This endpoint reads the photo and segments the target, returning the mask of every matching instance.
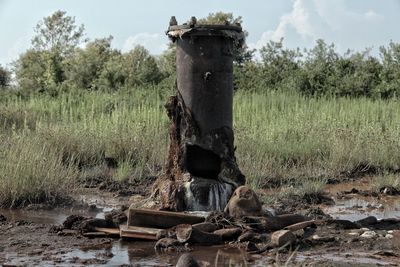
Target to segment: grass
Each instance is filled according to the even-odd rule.
[[[390,188],[400,191],[400,177],[399,175],[391,174],[386,174],[384,175],[375,177],[372,186],[372,190],[379,193],[380,192],[386,188]]]
[[[114,93],[86,92],[73,92],[64,94],[56,98],[45,96],[33,96],[25,99],[11,94],[0,99],[0,203],[9,206],[57,199],[59,193],[65,192],[60,185],[71,190],[79,185],[78,181],[87,174],[88,170],[104,164],[104,158],[113,158],[120,164],[114,175],[114,180],[123,181],[134,179],[142,179],[159,174],[165,161],[168,139],[168,123],[163,106],[170,91],[156,86],[151,86]],[[379,173],[390,173],[400,169],[400,106],[397,99],[382,100],[334,98],[307,98],[295,93],[271,91],[260,93],[237,92],[234,99],[234,128],[238,162],[247,177],[248,184],[254,188],[267,187],[278,181],[283,184],[291,184],[305,192],[319,190],[327,179],[361,174],[359,172],[372,170]]]

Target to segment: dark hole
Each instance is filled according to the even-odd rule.
[[[207,150],[195,145],[188,145],[186,149],[185,165],[190,174],[194,176],[206,178],[216,179],[221,170],[221,161],[220,157],[213,152],[209,150]]]

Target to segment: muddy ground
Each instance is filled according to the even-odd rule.
[[[280,249],[272,249],[262,252],[252,253],[246,252],[246,245],[233,242],[223,245],[205,247],[197,246],[190,246],[178,251],[164,253],[153,250],[155,242],[126,240],[110,237],[85,237],[77,230],[63,229],[59,227],[69,215],[74,214],[104,219],[105,213],[114,210],[124,210],[130,203],[145,204],[149,207],[158,204],[147,200],[149,191],[143,190],[138,194],[137,190],[123,187],[109,192],[94,187],[86,189],[75,196],[73,206],[54,208],[36,204],[21,210],[0,210],[0,264],[7,266],[56,265],[61,266],[103,265],[114,266],[174,266],[181,254],[189,252],[204,266],[252,266],[281,265],[328,266],[374,266],[379,265],[400,266],[400,203],[400,196],[385,193],[373,194],[368,191],[370,180],[365,178],[356,181],[326,186],[326,195],[316,197],[309,196],[303,199],[290,198],[281,200],[268,208],[275,212],[282,213],[295,211],[316,218],[329,218],[355,221],[372,215],[379,219],[394,218],[390,220],[382,220],[378,223],[357,229],[345,229],[354,228],[344,223],[332,223],[296,232],[298,240],[293,246]]]

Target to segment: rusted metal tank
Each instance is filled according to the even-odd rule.
[[[185,209],[204,210],[223,209],[234,189],[245,182],[244,175],[239,171],[234,154],[233,115],[233,60],[235,48],[244,42],[244,36],[240,25],[197,25],[194,16],[188,24],[178,25],[174,16],[170,22],[167,34],[176,45],[177,91],[167,104],[167,112],[171,120],[170,137],[170,144],[166,176],[172,182],[161,191],[166,197],[163,206],[167,209],[180,210]]]
[[[177,88],[185,105],[190,111],[202,135],[224,128],[232,129],[233,117],[232,113],[233,97],[233,58],[234,46],[243,39],[243,35],[242,28],[238,25],[196,25],[196,20],[193,16],[189,24],[179,25],[171,25],[168,31],[168,35],[176,41]],[[198,146],[192,146],[188,145],[185,155],[186,165],[190,172],[202,177],[216,177],[221,170],[221,162],[219,157],[213,153]]]

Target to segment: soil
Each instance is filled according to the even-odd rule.
[[[82,235],[78,227],[63,227],[62,223],[71,215],[75,215],[73,222],[88,217],[100,219],[111,218],[124,220],[121,212],[133,202],[142,202],[146,196],[136,195],[132,197],[124,196],[116,192],[106,192],[93,188],[83,192],[75,197],[75,204],[67,208],[51,209],[43,205],[21,210],[0,210],[0,265],[6,266],[59,265],[77,266],[88,265],[141,266],[174,266],[181,255],[188,252],[203,266],[263,266],[289,263],[294,265],[315,266],[370,266],[383,265],[396,266],[400,265],[400,202],[399,196],[380,193],[378,196],[358,193],[367,190],[368,179],[365,180],[332,185],[327,187],[323,198],[317,197],[300,199],[290,202],[286,200],[272,208],[281,208],[281,212],[292,210],[310,217],[331,221],[324,225],[295,232],[298,237],[297,242],[290,247],[278,249],[264,249],[264,244],[243,243],[231,242],[224,245],[204,246],[189,245],[178,251],[160,252],[154,249],[155,242],[128,240],[104,236],[100,237],[86,236]],[[379,223],[357,228],[347,220],[356,221],[370,215],[377,216]],[[356,229],[347,229],[349,224]],[[115,216],[107,215],[111,210]]]

